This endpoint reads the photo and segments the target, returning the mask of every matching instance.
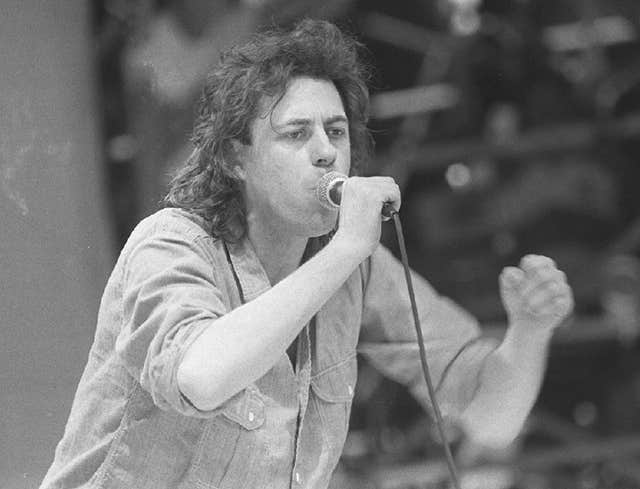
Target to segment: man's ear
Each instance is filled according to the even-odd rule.
[[[245,166],[247,159],[248,145],[244,144],[237,139],[232,139],[231,142],[233,158],[233,172],[240,180],[244,181],[246,177]]]

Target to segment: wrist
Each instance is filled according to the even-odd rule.
[[[515,320],[510,322],[507,330],[505,339],[518,344],[529,345],[537,345],[541,344],[545,345],[550,342],[556,327],[551,326],[541,326],[538,322],[526,320]]]
[[[344,260],[346,264],[352,264],[356,267],[365,260],[374,250],[359,240],[341,233],[339,228],[338,230],[329,244],[334,250],[333,252]]]

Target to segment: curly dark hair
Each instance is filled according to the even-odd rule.
[[[351,145],[351,175],[360,174],[363,162],[369,158],[372,150],[372,139],[367,128],[369,109],[369,96],[366,84],[369,74],[367,66],[359,59],[361,44],[328,21],[304,19],[290,30],[269,30],[256,35],[246,43],[237,46],[222,54],[219,65],[209,73],[199,104],[198,114],[191,139],[196,148],[180,169],[175,173],[164,201],[167,206],[182,208],[205,218],[211,227],[210,231],[213,236],[228,241],[236,241],[244,236],[246,229],[245,208],[241,193],[241,182],[234,172],[232,140],[238,140],[245,144],[251,144],[251,124],[256,117],[263,97],[282,98],[291,78],[302,76],[331,81],[335,85],[343,103],[348,120]]]

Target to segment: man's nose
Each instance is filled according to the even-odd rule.
[[[334,165],[337,155],[337,150],[325,132],[321,131],[314,140],[313,155],[312,154],[314,166],[322,166],[324,167]]]

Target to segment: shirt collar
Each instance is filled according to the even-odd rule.
[[[242,240],[232,243],[225,242],[231,264],[236,277],[241,288],[241,294],[245,303],[254,299],[271,288],[271,284],[264,268],[257,256],[254,248],[249,239],[245,236]],[[326,236],[316,238],[309,239],[309,241],[302,260],[304,262],[320,250],[327,243],[330,238]]]
[[[271,288],[271,285],[265,270],[258,258],[254,248],[250,241],[246,237],[239,241],[232,243],[225,243],[231,263],[232,267],[241,289],[241,293],[244,302],[249,302]]]

